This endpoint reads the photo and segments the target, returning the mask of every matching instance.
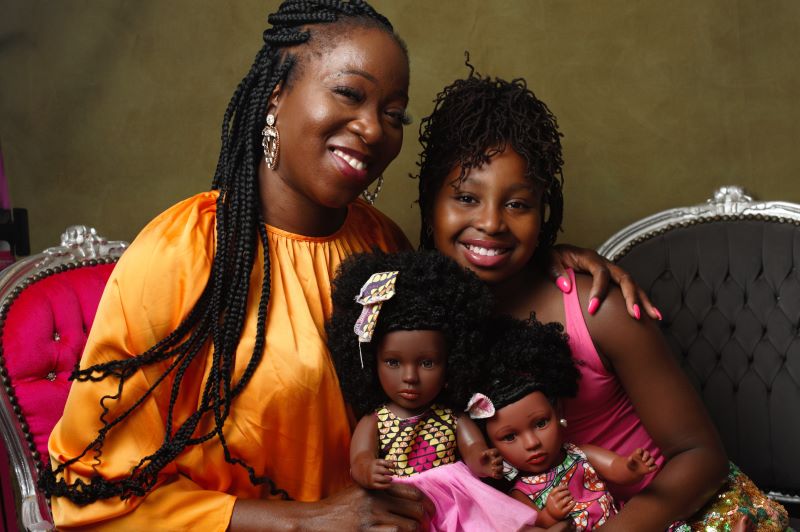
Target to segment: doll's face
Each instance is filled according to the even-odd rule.
[[[564,459],[562,431],[556,410],[543,393],[537,391],[529,394],[516,402],[499,409],[493,417],[486,422],[487,433],[494,447],[496,447],[506,461],[521,471],[537,474],[546,471],[559,464]]]
[[[389,408],[399,417],[406,418],[422,413],[438,395],[444,385],[447,355],[445,335],[441,332],[429,330],[401,330],[391,332],[383,336],[377,346],[377,371],[382,388],[390,400]]]
[[[527,163],[513,148],[507,147],[504,151],[492,157],[486,164],[470,170],[463,181],[459,184],[460,167],[455,167],[444,179],[441,187],[435,198],[431,216],[434,244],[439,251],[477,274],[480,279],[489,284],[505,281],[521,271],[530,261],[537,247],[542,219],[541,191],[526,175]]]

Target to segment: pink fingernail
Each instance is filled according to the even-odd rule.
[[[659,321],[662,321],[663,319],[662,315],[658,309],[654,307],[654,311]]]
[[[564,293],[569,293],[571,290],[571,285],[570,280],[564,277],[558,277],[556,283],[559,289]]]
[[[634,314],[635,317],[638,321],[641,317],[641,312],[640,308],[638,304],[634,304],[633,306]]]
[[[588,311],[590,315],[594,315],[598,309],[600,305],[600,303],[599,298],[595,297],[593,297],[590,301],[588,305]]]

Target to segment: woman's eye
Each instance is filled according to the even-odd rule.
[[[513,201],[507,203],[506,206],[510,208],[515,210],[520,209],[529,209],[530,207],[528,203],[519,201]]]
[[[412,122],[410,117],[404,108],[400,110],[392,110],[386,111],[386,115],[395,122],[400,125],[408,125]]]
[[[345,86],[338,86],[333,89],[335,93],[343,96],[349,100],[355,102],[359,102],[363,100],[363,94],[359,91],[351,87]]]

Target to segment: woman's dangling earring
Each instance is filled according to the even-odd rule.
[[[381,174],[376,181],[376,185],[374,191],[370,192],[367,188],[362,193],[362,198],[366,201],[373,206],[383,185],[383,177]]]
[[[266,118],[266,124],[262,131],[262,144],[264,152],[265,163],[269,169],[276,169],[279,151],[279,133],[275,125],[275,116],[272,114],[268,114]]]

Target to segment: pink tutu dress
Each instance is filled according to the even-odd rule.
[[[550,492],[561,483],[567,484],[571,495],[577,503],[568,516],[574,521],[576,532],[589,531],[605,523],[608,518],[617,513],[613,498],[580,448],[570,443],[565,443],[563,447],[565,451],[564,461],[546,472],[536,475],[523,476],[519,478],[512,489],[522,492],[541,510],[545,507]]]
[[[379,457],[393,462],[395,471],[395,481],[412,485],[422,490],[435,506],[435,514],[430,518],[429,531],[467,532],[516,531],[527,525],[531,526],[535,524],[537,513],[534,509],[485,484],[462,462],[458,461],[456,435],[457,418],[450,409],[434,404],[422,414],[406,419],[399,419],[385,406],[375,411],[379,441]]]

